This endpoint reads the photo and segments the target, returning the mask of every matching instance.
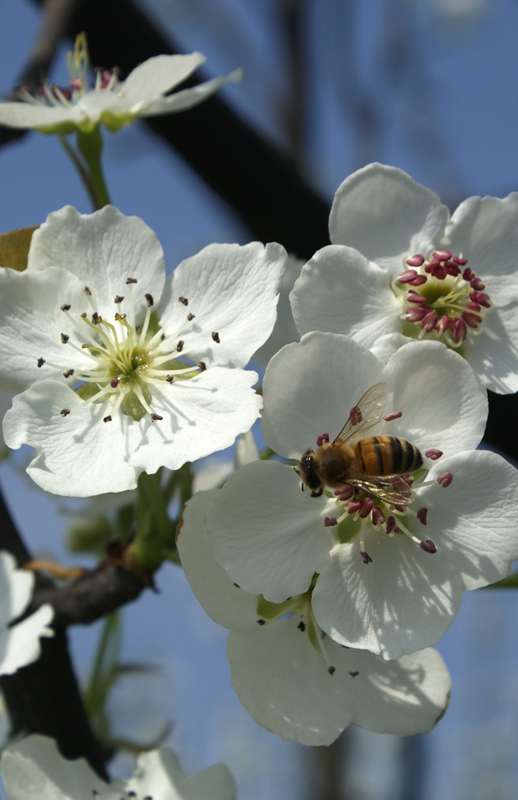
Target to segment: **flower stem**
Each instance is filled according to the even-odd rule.
[[[106,205],[111,203],[103,173],[101,161],[101,156],[103,144],[102,137],[99,124],[88,133],[85,133],[79,130],[77,133],[77,147],[84,159],[88,168],[88,177],[93,189],[93,196],[91,195],[95,209],[99,209]]]
[[[62,145],[77,170],[91,201],[94,211],[98,208],[95,188],[89,173],[81,161],[81,160],[69,142],[65,135],[60,135],[59,138]]]

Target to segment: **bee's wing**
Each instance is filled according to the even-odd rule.
[[[340,432],[333,442],[333,444],[341,444],[352,439],[363,438],[367,432],[379,423],[382,418],[385,405],[388,394],[388,388],[386,383],[378,383],[367,390],[355,406],[351,411],[349,418]]]
[[[376,498],[393,505],[398,505],[405,506],[410,502],[413,496],[412,488],[408,485],[400,475],[394,474],[392,475],[355,479],[351,482],[363,491],[367,492]]]

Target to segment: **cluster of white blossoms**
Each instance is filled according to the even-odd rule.
[[[117,69],[110,71],[97,69],[94,87],[89,86],[89,61],[85,34],[80,34],[76,40],[75,50],[68,55],[69,82],[65,87],[45,82],[34,95],[22,89],[19,94],[19,101],[0,103],[0,125],[16,128],[29,128],[48,133],[66,134],[77,130],[87,133],[100,124],[111,131],[115,131],[141,117],[149,117],[183,111],[202,102],[216,91],[227,81],[239,81],[243,73],[239,69],[226,76],[215,78],[194,87],[168,94],[172,89],[190,76],[207,59],[199,52],[185,55],[163,55],[152,57],[136,67],[124,81],[120,80]]]
[[[83,800],[88,797],[97,800],[120,800],[127,797],[136,800],[221,800],[235,800],[235,789],[233,780],[226,766],[219,764],[200,773],[184,776],[173,753],[165,748],[144,753],[138,757],[134,775],[128,779],[118,779],[106,785],[83,759],[68,761],[61,756],[52,740],[36,734],[5,747],[0,762],[0,768],[8,800],[33,800],[37,797],[58,800]]]
[[[228,651],[236,693],[253,718],[268,730],[309,745],[330,744],[350,722],[377,732],[405,735],[430,731],[447,708],[451,679],[439,654],[430,648],[445,634],[459,610],[463,591],[484,587],[506,576],[518,555],[518,472],[498,455],[478,449],[487,422],[487,387],[504,394],[518,390],[518,193],[504,200],[469,198],[451,216],[438,197],[400,170],[373,163],[348,178],[337,191],[330,218],[331,241],[304,266],[291,293],[291,309],[302,340],[284,347],[268,362],[261,395],[254,387],[259,376],[245,367],[272,332],[288,255],[279,244],[212,244],[166,275],[161,245],[143,221],[108,206],[88,216],[68,206],[52,214],[33,235],[26,271],[0,270],[0,391],[18,392],[3,424],[7,446],[31,445],[37,452],[27,471],[39,486],[58,495],[87,496],[136,488],[139,474],[177,468],[232,445],[261,416],[266,444],[286,462],[248,456],[221,488],[195,494],[183,509],[176,540],[183,567],[199,601],[212,619],[230,629]],[[113,130],[139,116],[169,112],[197,103],[235,74],[167,97],[163,95],[201,64],[201,55],[150,58],[120,83],[116,73],[98,73],[95,89],[86,91],[86,50],[80,39],[71,63],[70,87],[45,86],[40,97],[0,105],[0,124],[87,133],[100,123]],[[223,767],[184,780],[173,756],[162,751],[142,756],[132,781],[102,786],[85,765],[62,763],[50,743],[36,736],[6,750],[2,764],[8,796],[23,799],[45,785],[54,798],[79,796],[73,785],[103,798],[135,796],[186,797],[234,797],[231,781]],[[37,615],[2,633],[12,641],[31,623],[31,657],[18,662],[7,647],[7,673],[33,659],[50,618],[41,608]],[[5,623],[21,612],[26,602],[16,602]]]
[[[222,488],[193,498],[185,508],[177,544],[187,578],[207,613],[231,630],[228,641],[233,684],[244,706],[260,724],[281,736],[308,744],[330,744],[349,722],[375,731],[408,734],[430,730],[447,707],[450,677],[438,654],[430,649],[450,627],[460,607],[463,591],[484,587],[508,575],[518,553],[516,522],[518,471],[498,455],[478,449],[487,421],[487,386],[503,394],[518,389],[518,289],[516,255],[518,240],[518,194],[503,200],[470,198],[451,217],[437,196],[397,169],[374,164],[349,177],[336,193],[330,224],[332,245],[319,251],[303,268],[291,294],[291,307],[302,339],[281,349],[270,361],[263,382],[263,434],[269,448],[288,462],[258,459],[233,473]]]

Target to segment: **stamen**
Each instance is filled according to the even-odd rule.
[[[41,357],[39,359],[38,357],[37,364],[38,368],[41,368],[46,362],[44,361],[46,360]]]
[[[453,474],[449,472],[445,472],[436,478],[437,483],[441,484],[445,488],[449,487],[453,480]]]
[[[396,412],[392,412],[384,416],[383,415],[383,420],[387,422],[389,422],[402,417],[402,411],[398,411]]]
[[[443,454],[443,451],[441,451],[435,448],[432,448],[424,452],[425,457],[430,459],[434,461],[439,459]]]
[[[185,306],[187,306],[189,302],[188,299],[182,296],[181,295],[178,299],[180,303],[181,303]]]
[[[70,413],[70,409],[67,409],[65,408],[60,411],[60,415],[63,417],[65,417],[69,415]]]
[[[321,446],[326,443],[329,443],[330,439],[329,434],[327,433],[323,433],[317,437],[316,443],[318,447],[322,447]]]
[[[324,520],[324,527],[333,527],[337,525],[338,523],[336,518],[332,517],[326,517]]]
[[[437,548],[432,540],[429,539],[419,543],[422,550],[430,554],[434,554],[437,552]]]

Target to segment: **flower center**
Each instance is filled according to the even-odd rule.
[[[19,93],[20,99],[31,104],[50,106],[60,106],[71,107],[88,92],[88,79],[89,59],[86,36],[84,32],[76,37],[74,51],[69,51],[67,55],[67,67],[69,75],[68,86],[64,87],[44,81],[34,96],[22,88]],[[96,73],[95,90],[104,89],[116,91],[120,83],[117,69],[110,71],[98,69]]]
[[[492,305],[488,294],[483,291],[486,286],[467,265],[468,261],[460,256],[452,257],[452,253],[447,250],[433,252],[428,261],[419,253],[406,260],[405,264],[408,268],[392,282],[392,289],[402,304],[403,334],[420,339],[426,337],[438,340],[462,353],[464,343],[468,335],[479,335],[482,331],[482,323],[485,317],[484,309],[490,309]]]
[[[373,478],[373,487],[368,491],[355,487],[354,482],[334,491],[335,515],[324,517],[324,527],[336,527],[336,540],[343,544],[351,541],[359,536],[360,542],[360,554],[365,564],[371,563],[372,559],[366,548],[366,538],[368,533],[383,533],[393,538],[398,534],[405,535],[418,545],[424,552],[431,554],[437,553],[437,549],[433,541],[417,535],[421,526],[427,526],[428,508],[419,507],[418,494],[422,488],[437,483],[446,489],[454,480],[451,473],[445,472],[432,481],[425,480],[426,471],[421,469],[414,475],[404,474],[386,477],[392,481],[400,481],[406,492],[411,489],[410,497],[402,504],[396,500],[390,502],[385,488],[380,488],[378,496],[376,489],[376,479]],[[436,460],[443,454],[438,449],[427,450],[424,455],[432,460]],[[392,484],[397,489],[397,483]]]
[[[296,626],[299,631],[307,636],[311,645],[322,657],[328,672],[331,677],[336,672],[336,668],[331,662],[328,656],[325,644],[326,634],[317,623],[312,608],[312,595],[319,576],[315,574],[308,591],[301,595],[291,597],[279,604],[266,601],[262,595],[258,596],[257,611],[258,615],[257,624],[261,626],[289,617],[294,617],[297,622]]]
[[[185,314],[186,298],[180,297],[170,317],[162,327],[153,308],[153,298],[149,293],[140,298],[133,296],[133,287],[138,281],[128,277],[126,284],[128,290],[127,313],[122,312],[124,297],[117,295],[114,300],[117,308],[112,321],[106,320],[95,311],[76,313],[68,302],[60,306],[67,319],[66,332],[61,333],[61,343],[81,354],[80,366],[69,364],[63,374],[66,379],[73,379],[75,392],[86,402],[105,405],[107,412],[103,422],[110,422],[119,411],[138,421],[148,414],[153,422],[164,419],[152,407],[159,393],[163,393],[164,386],[181,382],[194,377],[207,368],[205,362],[189,363],[189,349],[185,340],[178,337],[189,328],[195,314]],[[143,325],[136,325],[136,312],[139,302],[146,307]],[[38,361],[39,368],[46,364],[61,371],[65,365],[52,363],[41,357]],[[89,288],[83,290],[93,308],[95,301]],[[212,333],[212,342],[220,342],[219,333]],[[61,416],[68,416],[70,409],[62,409]],[[89,363],[85,364],[85,354]]]

